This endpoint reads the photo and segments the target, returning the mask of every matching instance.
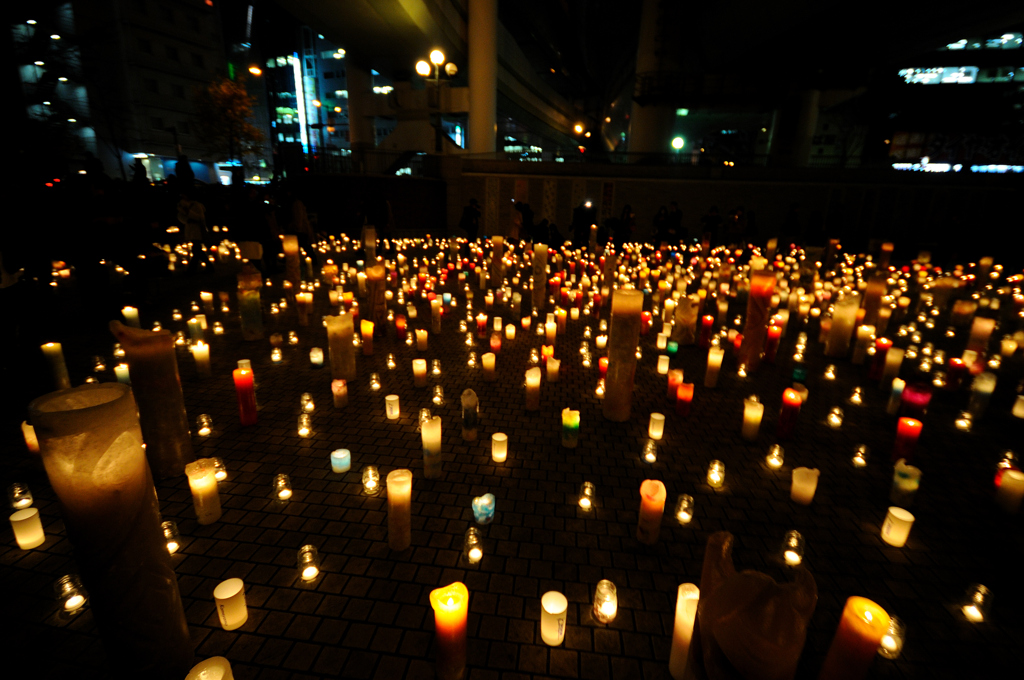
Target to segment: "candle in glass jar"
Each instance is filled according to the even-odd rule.
[[[438,680],[460,680],[464,677],[467,655],[466,633],[469,595],[468,590],[463,583],[457,582],[444,587],[432,590],[429,597],[435,620],[436,670]]]
[[[203,458],[185,465],[185,472],[187,476],[197,520],[200,525],[207,525],[216,522],[221,516],[221,507],[213,459]]]
[[[414,387],[423,387],[427,386],[427,363],[425,359],[414,359],[412,362],[414,381]]]
[[[642,483],[640,489],[641,501],[636,535],[639,542],[649,545],[656,543],[660,532],[660,527],[667,495],[666,487],[661,481],[648,479]]]
[[[388,540],[390,549],[394,551],[404,551],[411,545],[411,494],[413,473],[407,469],[398,469],[390,472],[386,479],[388,499]]]
[[[671,649],[669,663],[669,672],[674,680],[682,680],[687,674],[687,665],[700,594],[699,588],[691,583],[685,583],[678,587]]]
[[[707,476],[707,483],[713,488],[721,488],[724,484],[725,466],[720,460],[713,460],[709,465]]]
[[[752,395],[744,400],[744,406],[743,419],[741,429],[741,436],[748,441],[756,441],[764,411],[764,406],[756,396]]]
[[[540,399],[541,369],[538,367],[528,369],[525,373],[526,407],[526,411],[535,411],[539,409]]]
[[[834,678],[853,680],[865,678],[883,637],[889,627],[890,617],[885,611],[875,603],[863,597],[853,596],[847,600],[836,632],[827,654],[819,677],[823,680]]]

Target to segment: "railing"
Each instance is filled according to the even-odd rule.
[[[466,154],[462,158],[471,159],[530,162],[550,162],[572,164],[592,164],[601,165],[614,164],[647,166],[726,167],[767,167],[779,164],[782,159],[772,159],[768,154],[737,154],[723,151],[704,153],[683,150],[679,152],[669,153],[591,152],[545,152],[529,154],[498,152],[486,154]],[[867,161],[857,156],[847,155],[811,155],[805,167],[845,169],[891,167],[890,159],[874,159]]]
[[[394,175],[402,167],[406,167],[403,161],[408,160],[414,175],[418,174],[419,157],[405,152],[374,149],[358,152],[330,149],[319,152],[306,154],[305,165],[310,172],[320,174],[351,174]]]

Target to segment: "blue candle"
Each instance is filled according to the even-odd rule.
[[[351,468],[351,452],[347,449],[338,449],[330,453],[330,461],[333,472],[338,473],[348,472]]]
[[[488,524],[493,520],[495,509],[495,495],[488,493],[482,496],[472,499],[472,505],[475,521],[479,524]]]
[[[671,356],[675,356],[678,351],[679,346],[677,342],[673,341],[668,341],[666,347],[667,354]]]

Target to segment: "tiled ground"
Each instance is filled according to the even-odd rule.
[[[966,402],[966,393],[938,393],[927,416],[918,456],[925,478],[912,510],[918,516],[906,548],[894,550],[879,539],[892,471],[889,456],[896,420],[884,413],[885,396],[863,378],[867,369],[839,360],[837,381],[822,380],[825,358],[811,333],[810,396],[779,473],[763,465],[790,370],[782,360],[740,380],[729,352],[717,390],[703,389],[705,351],[686,346],[672,361],[697,387],[691,416],[678,419],[665,399],[665,378],[656,373],[655,332],[644,335],[630,422],[607,423],[593,392],[598,368],[582,369],[578,348],[588,319],[572,322],[557,344],[563,372],[558,383],[543,383],[540,413],[525,412],[522,385],[529,349],[542,343],[531,331],[505,343],[498,359],[499,381],[487,384],[465,361],[471,348],[457,330],[462,304],[423,354],[392,338],[377,340],[373,357],[359,357],[359,378],[351,383],[349,407],[331,408],[329,369],[315,370],[306,359],[310,346],[327,346],[323,327],[297,327],[292,309],[269,322],[267,330],[298,330],[300,345],[285,348],[283,365],[271,365],[268,342],[241,342],[235,316],[215,314],[229,332],[212,340],[214,378],[199,380],[187,351],[177,355],[190,421],[205,412],[214,418],[214,435],[193,440],[197,456],[224,457],[231,475],[220,487],[224,516],[212,526],[197,526],[185,477],[157,484],[164,518],[177,520],[185,545],[173,558],[198,658],[228,656],[236,678],[428,678],[433,676],[433,619],[426,595],[436,586],[462,579],[470,590],[468,677],[473,680],[544,678],[666,678],[676,587],[680,582],[699,582],[705,540],[722,528],[736,534],[735,564],[785,578],[779,559],[782,535],[791,528],[802,531],[820,595],[796,677],[815,678],[848,595],[866,595],[907,621],[906,650],[897,662],[876,658],[871,675],[884,678],[995,677],[1023,649],[1020,575],[1022,539],[1020,517],[1005,517],[992,505],[992,474],[1002,448],[1021,446],[1022,427],[1007,414],[1023,368],[1020,358],[1004,364],[989,412],[970,435],[953,430],[953,416]],[[89,610],[69,620],[58,616],[51,583],[76,568],[57,504],[37,458],[26,454],[8,431],[0,465],[4,485],[19,479],[31,485],[49,537],[39,550],[19,551],[8,529],[0,553],[8,622],[17,622],[11,650],[39,649],[29,667],[46,677],[115,677],[117,670],[116,640],[101,644]],[[362,496],[358,473],[364,465],[413,469],[413,546],[400,554],[388,550],[385,497]],[[640,481],[661,478],[670,492],[659,543],[648,548],[635,540]],[[141,316],[178,330],[168,311],[196,297],[200,283],[181,278],[152,285]],[[444,478],[424,480],[416,413],[427,406],[443,417]],[[240,630],[224,632],[214,611],[212,589],[228,576],[244,578],[250,619]],[[473,521],[470,500],[487,491],[497,496],[497,519],[483,528],[485,557],[478,567],[461,559],[462,537]],[[545,647],[539,636],[539,597],[554,588],[570,600],[568,632],[562,647]],[[258,382],[259,423],[240,427],[230,372],[238,358],[251,358]],[[957,603],[970,582],[985,582],[996,594],[990,622],[970,626],[957,613]],[[74,383],[84,378],[88,355],[109,354],[111,337],[98,333],[64,338]],[[446,406],[431,407],[429,389],[413,388],[410,364],[418,356],[441,359]],[[595,583],[605,577],[618,585],[620,613],[609,626],[597,625],[588,612]],[[800,507],[789,500],[790,471],[801,464],[822,470],[814,504]],[[482,428],[477,442],[461,441],[458,397],[468,387],[479,394]],[[757,443],[739,438],[743,397],[757,393],[768,406]],[[656,464],[641,463],[648,413],[670,414]],[[307,542],[317,546],[323,559],[322,575],[309,585],[297,579],[296,549]],[[582,410],[580,445],[573,451],[559,447],[560,410],[568,405]],[[317,400],[312,439],[296,436],[299,395],[309,390]],[[680,492],[696,497],[696,516],[688,527],[674,523],[670,510]],[[509,434],[509,458],[503,465],[490,462],[489,438],[496,430]],[[704,470],[713,457],[726,463],[726,486],[717,492],[704,483]],[[271,480],[281,472],[289,474],[296,492],[288,503],[271,500]],[[327,454],[339,446],[353,450],[353,472],[331,473]],[[573,502],[581,481],[597,485],[597,508],[587,515]],[[872,447],[869,467],[855,471],[848,460],[860,442]],[[384,418],[384,395],[400,394],[402,417],[395,423]],[[838,432],[825,426],[824,416],[835,404],[844,406],[847,421]],[[843,403],[855,384],[866,388],[860,408]],[[961,350],[964,339],[935,339],[938,347]],[[383,390],[368,390],[370,372],[381,374]],[[326,313],[326,293],[318,292],[318,313]],[[420,321],[429,325],[429,307],[420,303]],[[394,371],[384,365],[388,351],[399,361]],[[202,283],[224,290],[229,279]],[[792,328],[781,357],[797,333]]]

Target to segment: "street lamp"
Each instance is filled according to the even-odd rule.
[[[254,76],[258,77],[262,75],[262,70],[258,66],[254,64],[248,68],[249,73]]]
[[[434,104],[438,110],[438,125],[434,127],[437,132],[436,137],[436,149],[439,153],[442,147],[441,136],[442,120],[440,92],[440,75],[442,68],[448,78],[453,78],[458,72],[458,67],[453,63],[444,64],[446,58],[443,52],[437,48],[428,53],[429,63],[425,60],[419,60],[415,66],[416,74],[434,82],[435,97]]]

